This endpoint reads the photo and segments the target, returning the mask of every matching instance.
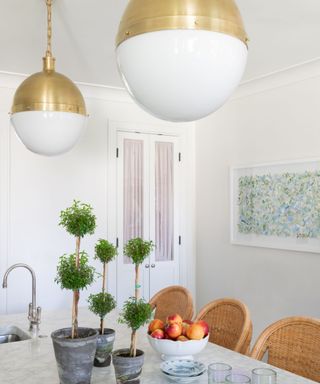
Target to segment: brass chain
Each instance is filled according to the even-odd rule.
[[[46,0],[47,10],[47,48],[46,55],[47,57],[51,57],[52,55],[52,47],[51,43],[52,33],[52,0]]]

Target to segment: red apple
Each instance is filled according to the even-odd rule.
[[[192,324],[194,323],[190,320],[183,320],[182,325],[182,335],[186,336],[186,334],[188,327]]]
[[[190,325],[187,330],[187,337],[192,340],[199,340],[203,338],[204,336],[204,330],[202,326],[202,325],[195,323],[191,325]]]
[[[157,329],[155,330],[151,333],[151,337],[158,339],[163,339],[164,337],[164,331],[161,329]]]
[[[180,336],[182,332],[182,328],[181,324],[175,323],[171,323],[173,324],[167,324],[165,327],[165,331],[168,336],[172,339],[175,339]]]
[[[159,319],[155,319],[151,321],[148,328],[148,333],[150,333],[150,334],[154,331],[158,329],[160,329],[164,330],[164,325],[163,321],[162,321]]]
[[[202,326],[204,331],[204,335],[207,336],[209,333],[209,327],[208,323],[203,320],[199,320],[198,322],[197,320],[197,324],[198,324]]]
[[[176,323],[180,324],[182,323],[182,319],[180,315],[178,314],[175,314],[168,316],[166,320],[167,325],[168,324],[172,324]]]
[[[175,340],[180,341],[184,341],[182,342],[187,341],[189,340],[186,336],[182,335],[181,335]]]

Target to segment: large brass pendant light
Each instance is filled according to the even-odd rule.
[[[52,25],[51,18],[51,14],[52,0],[46,0],[47,12],[47,48],[45,56],[43,59],[43,70],[28,77],[18,88],[15,94],[11,111],[11,120],[17,134],[26,147],[33,152],[44,155],[51,156],[60,154],[68,151],[73,147],[82,133],[87,119],[85,103],[82,94],[74,83],[65,76],[55,71],[55,59],[52,55],[51,48]]]
[[[166,120],[175,121],[192,121],[204,117],[219,108],[227,99],[239,83],[245,68],[247,56],[247,37],[239,11],[234,0],[130,0],[121,20],[116,41],[118,65],[125,85],[131,95],[141,106],[152,114]]]

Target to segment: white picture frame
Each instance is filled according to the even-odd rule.
[[[316,159],[307,159],[288,161],[267,163],[251,165],[236,166],[230,167],[230,195],[231,229],[230,233],[231,243],[237,245],[260,247],[268,248],[289,250],[318,253],[320,252],[320,237],[315,238],[303,237],[266,235],[251,233],[239,233],[239,214],[240,210],[239,203],[239,181],[242,176],[280,175],[288,173],[299,174],[307,172],[320,172],[320,158]]]

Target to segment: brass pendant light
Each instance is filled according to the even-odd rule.
[[[219,108],[227,99],[240,81],[246,65],[248,39],[239,10],[234,0],[130,0],[121,20],[116,40],[117,61],[124,84],[137,103],[152,114],[163,119],[173,121],[194,121],[207,115]]]
[[[79,89],[69,78],[55,71],[55,59],[52,55],[51,45],[52,31],[51,11],[52,5],[52,0],[45,0],[47,8],[47,48],[45,56],[43,59],[43,70],[32,75],[22,82],[15,94],[11,111],[12,115],[11,120],[15,128],[17,134],[27,148],[36,153],[50,156],[63,153],[71,149],[78,139],[82,132],[87,119],[85,101]]]

